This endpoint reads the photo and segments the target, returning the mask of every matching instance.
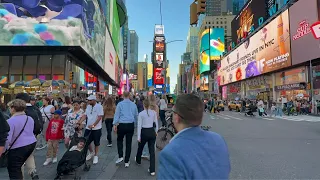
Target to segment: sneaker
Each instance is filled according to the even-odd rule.
[[[150,169],[148,169],[148,173],[149,172],[151,176],[155,176],[155,172],[150,173]]]
[[[47,147],[47,144],[40,144],[37,148],[36,146],[36,150],[41,150]]]
[[[112,143],[108,143],[110,144],[107,144],[107,147],[112,147]]]
[[[45,166],[49,165],[52,161],[52,158],[47,158],[43,165]]]
[[[125,168],[128,168],[130,164],[130,162],[126,162],[128,163],[125,163]]]
[[[136,157],[135,156],[135,161],[137,165],[141,165],[141,163],[139,163],[136,161]]]
[[[57,163],[58,159],[57,161],[57,157],[55,157],[54,159],[53,157],[52,163]]]
[[[39,178],[39,177],[36,171],[32,172],[30,175],[32,180],[38,180]]]
[[[93,152],[89,152],[89,153],[86,158],[86,161],[89,161],[94,155],[94,153]]]
[[[116,162],[116,164],[122,163],[123,162],[123,158],[118,158]]]
[[[93,164],[97,164],[98,162],[98,156],[94,156],[93,159]]]

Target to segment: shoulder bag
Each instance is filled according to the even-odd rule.
[[[28,115],[25,123],[22,129],[11,145],[10,148],[3,153],[0,158],[0,168],[3,168],[8,166],[8,154],[11,149],[17,140],[21,135],[25,128],[29,118],[28,119]]]

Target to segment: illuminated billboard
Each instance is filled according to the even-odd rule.
[[[153,74],[154,78],[154,83],[155,85],[164,84],[164,77],[163,73],[164,69],[162,68],[154,68]]]
[[[155,37],[155,51],[158,52],[164,52],[165,46],[165,41],[164,37]]]
[[[210,70],[210,60],[220,60],[221,57],[224,52],[225,48],[224,29],[222,28],[214,28],[210,29],[207,29],[203,31],[201,35],[200,50],[200,60],[201,58],[200,65],[200,73],[202,73]]]
[[[209,87],[209,82],[208,75],[204,75],[202,74],[200,78],[200,91],[208,91]]]
[[[220,84],[223,85],[259,75],[281,69],[286,67],[291,66],[290,32],[289,25],[289,19],[288,10],[286,10],[272,21],[255,34],[233,51],[221,60],[221,67],[219,68]]]

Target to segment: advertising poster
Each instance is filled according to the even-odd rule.
[[[164,68],[154,68],[153,74],[154,78],[154,84],[158,85],[160,84],[164,84],[164,77],[162,73],[163,69]]]
[[[292,65],[299,64],[320,57],[320,51],[319,44],[320,46],[320,41],[314,38],[310,28],[314,22],[318,21],[317,2],[316,0],[300,0],[293,5],[289,8],[290,24],[291,43],[292,61]]]
[[[112,12],[113,14],[113,19],[111,19],[111,27],[112,31],[111,34],[113,41],[117,54],[119,54],[119,50],[120,34],[120,24],[119,20],[118,11],[117,7],[116,0],[111,0],[112,4],[113,2],[113,8],[112,6],[113,10]]]
[[[112,42],[112,40],[110,36],[107,27],[106,29],[105,54],[105,60],[104,71],[107,72],[111,79],[116,80],[116,61],[116,52]]]
[[[0,40],[0,46],[80,46],[104,69],[105,33],[106,26],[103,8],[98,0],[87,1],[87,5],[83,6],[85,0],[75,1],[71,4],[70,1],[63,1],[60,3],[54,3],[56,0],[45,0],[48,2],[44,5],[41,3],[35,3],[31,6],[32,2],[22,3],[21,1],[1,0],[0,7],[0,19],[1,25]]]
[[[148,87],[151,87],[153,84],[153,77],[152,79],[153,73],[153,64],[148,64],[147,75]]]
[[[220,84],[222,85],[238,81],[265,73],[271,72],[286,67],[291,66],[290,36],[288,10],[286,10],[245,42],[232,52],[222,59],[220,70],[219,68]]]
[[[156,53],[156,59],[155,57],[156,61],[163,61],[163,53]]]
[[[285,6],[290,0],[264,0],[266,1],[267,17],[267,18],[271,17]]]
[[[158,52],[164,52],[165,41],[164,37],[155,37],[155,51]]]
[[[205,29],[201,35],[200,50],[200,60],[201,58],[200,65],[200,73],[202,73],[210,70],[210,60],[220,60],[220,57],[223,53],[225,49],[224,43],[225,45],[224,34],[224,29],[222,28],[214,28],[210,29]]]
[[[265,0],[248,0],[239,14],[235,17],[231,23],[232,33],[232,41],[235,45],[238,44],[252,32],[257,28],[263,23],[266,16],[266,5]]]
[[[164,35],[164,25],[155,25],[155,36],[160,35]]]
[[[204,75],[202,74],[200,78],[200,91],[208,91],[209,87],[209,79],[208,75]]]

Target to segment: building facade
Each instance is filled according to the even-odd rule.
[[[190,27],[189,30],[187,38],[187,43],[186,52],[190,52],[191,54],[191,60],[192,62],[196,62],[199,57],[198,40],[199,28],[197,27]]]
[[[245,4],[247,0],[233,0],[232,6],[233,10],[232,8],[233,15],[237,15],[243,7]]]
[[[231,12],[232,14],[232,0],[206,0],[206,16],[219,16],[230,13]]]
[[[144,62],[139,62],[136,64],[137,70],[137,76],[138,82],[139,84],[138,83],[139,90],[143,90],[148,88],[148,63]]]
[[[130,60],[128,64],[129,64],[129,72],[133,74],[137,74],[137,70],[135,64],[139,63],[138,62],[138,57],[139,45],[138,47],[139,42],[139,38],[135,30],[130,30]]]

